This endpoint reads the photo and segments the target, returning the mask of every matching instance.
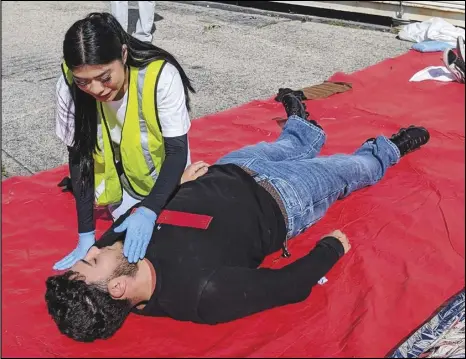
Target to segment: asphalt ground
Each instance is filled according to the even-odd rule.
[[[175,55],[193,81],[197,92],[192,98],[192,119],[240,105],[255,99],[268,98],[280,87],[300,88],[322,82],[336,72],[353,72],[390,57],[398,56],[410,48],[411,44],[397,40],[394,33],[357,28],[347,24],[308,22],[264,12],[254,14],[183,3],[156,1],[156,27],[154,43]],[[2,176],[28,175],[65,164],[67,159],[65,146],[55,136],[55,85],[60,74],[61,48],[65,32],[74,22],[92,11],[110,11],[110,1],[77,2],[73,1],[32,1],[28,2],[4,1],[2,5]],[[137,19],[137,2],[130,2],[130,32]]]

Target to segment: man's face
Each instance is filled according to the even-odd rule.
[[[123,254],[123,246],[122,242],[117,242],[111,246],[105,247],[100,249],[92,246],[85,258],[74,265],[71,270],[76,272],[85,277],[86,283],[97,283],[95,282],[105,283],[114,278],[121,276],[134,276],[137,271],[137,264],[129,263]]]

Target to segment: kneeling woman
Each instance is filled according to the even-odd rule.
[[[127,34],[115,18],[107,13],[94,13],[73,24],[66,34],[63,45],[64,61],[62,65],[63,74],[57,84],[57,104],[56,132],[60,139],[68,146],[71,183],[76,201],[79,240],[76,248],[67,256],[54,265],[54,269],[63,270],[71,267],[77,261],[83,259],[95,240],[94,205],[108,207],[115,220],[137,202],[142,201],[142,206],[123,222],[115,231],[127,231],[124,253],[130,262],[136,262],[144,257],[157,217],[178,185],[185,168],[190,162],[187,134],[190,128],[189,107],[189,91],[194,92],[189,79],[180,65],[171,54],[151,44],[142,42]]]

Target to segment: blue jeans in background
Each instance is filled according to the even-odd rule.
[[[287,228],[287,240],[301,233],[323,217],[332,203],[347,196],[354,191],[376,183],[383,177],[389,167],[397,163],[400,158],[400,152],[394,143],[384,136],[379,136],[373,141],[367,141],[352,154],[339,154],[317,157],[325,141],[325,133],[321,129],[307,121],[296,116],[291,116],[286,123],[282,132],[278,139],[272,143],[262,142],[255,145],[248,146],[228,154],[218,160],[216,164],[235,164],[249,169],[258,174],[254,177],[256,181],[266,180],[273,186],[282,199],[288,219]]]

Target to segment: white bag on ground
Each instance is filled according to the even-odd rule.
[[[427,80],[431,80],[445,82],[449,82],[456,81],[455,77],[446,67],[442,66],[430,66],[421,70],[414,75],[412,77],[409,81],[412,82],[418,82]]]
[[[427,21],[405,25],[398,34],[399,38],[405,40],[415,42],[422,42],[428,40],[442,41],[454,46],[456,46],[457,37],[461,36],[465,39],[465,30],[461,28],[456,27],[445,20],[441,18],[432,18]]]

